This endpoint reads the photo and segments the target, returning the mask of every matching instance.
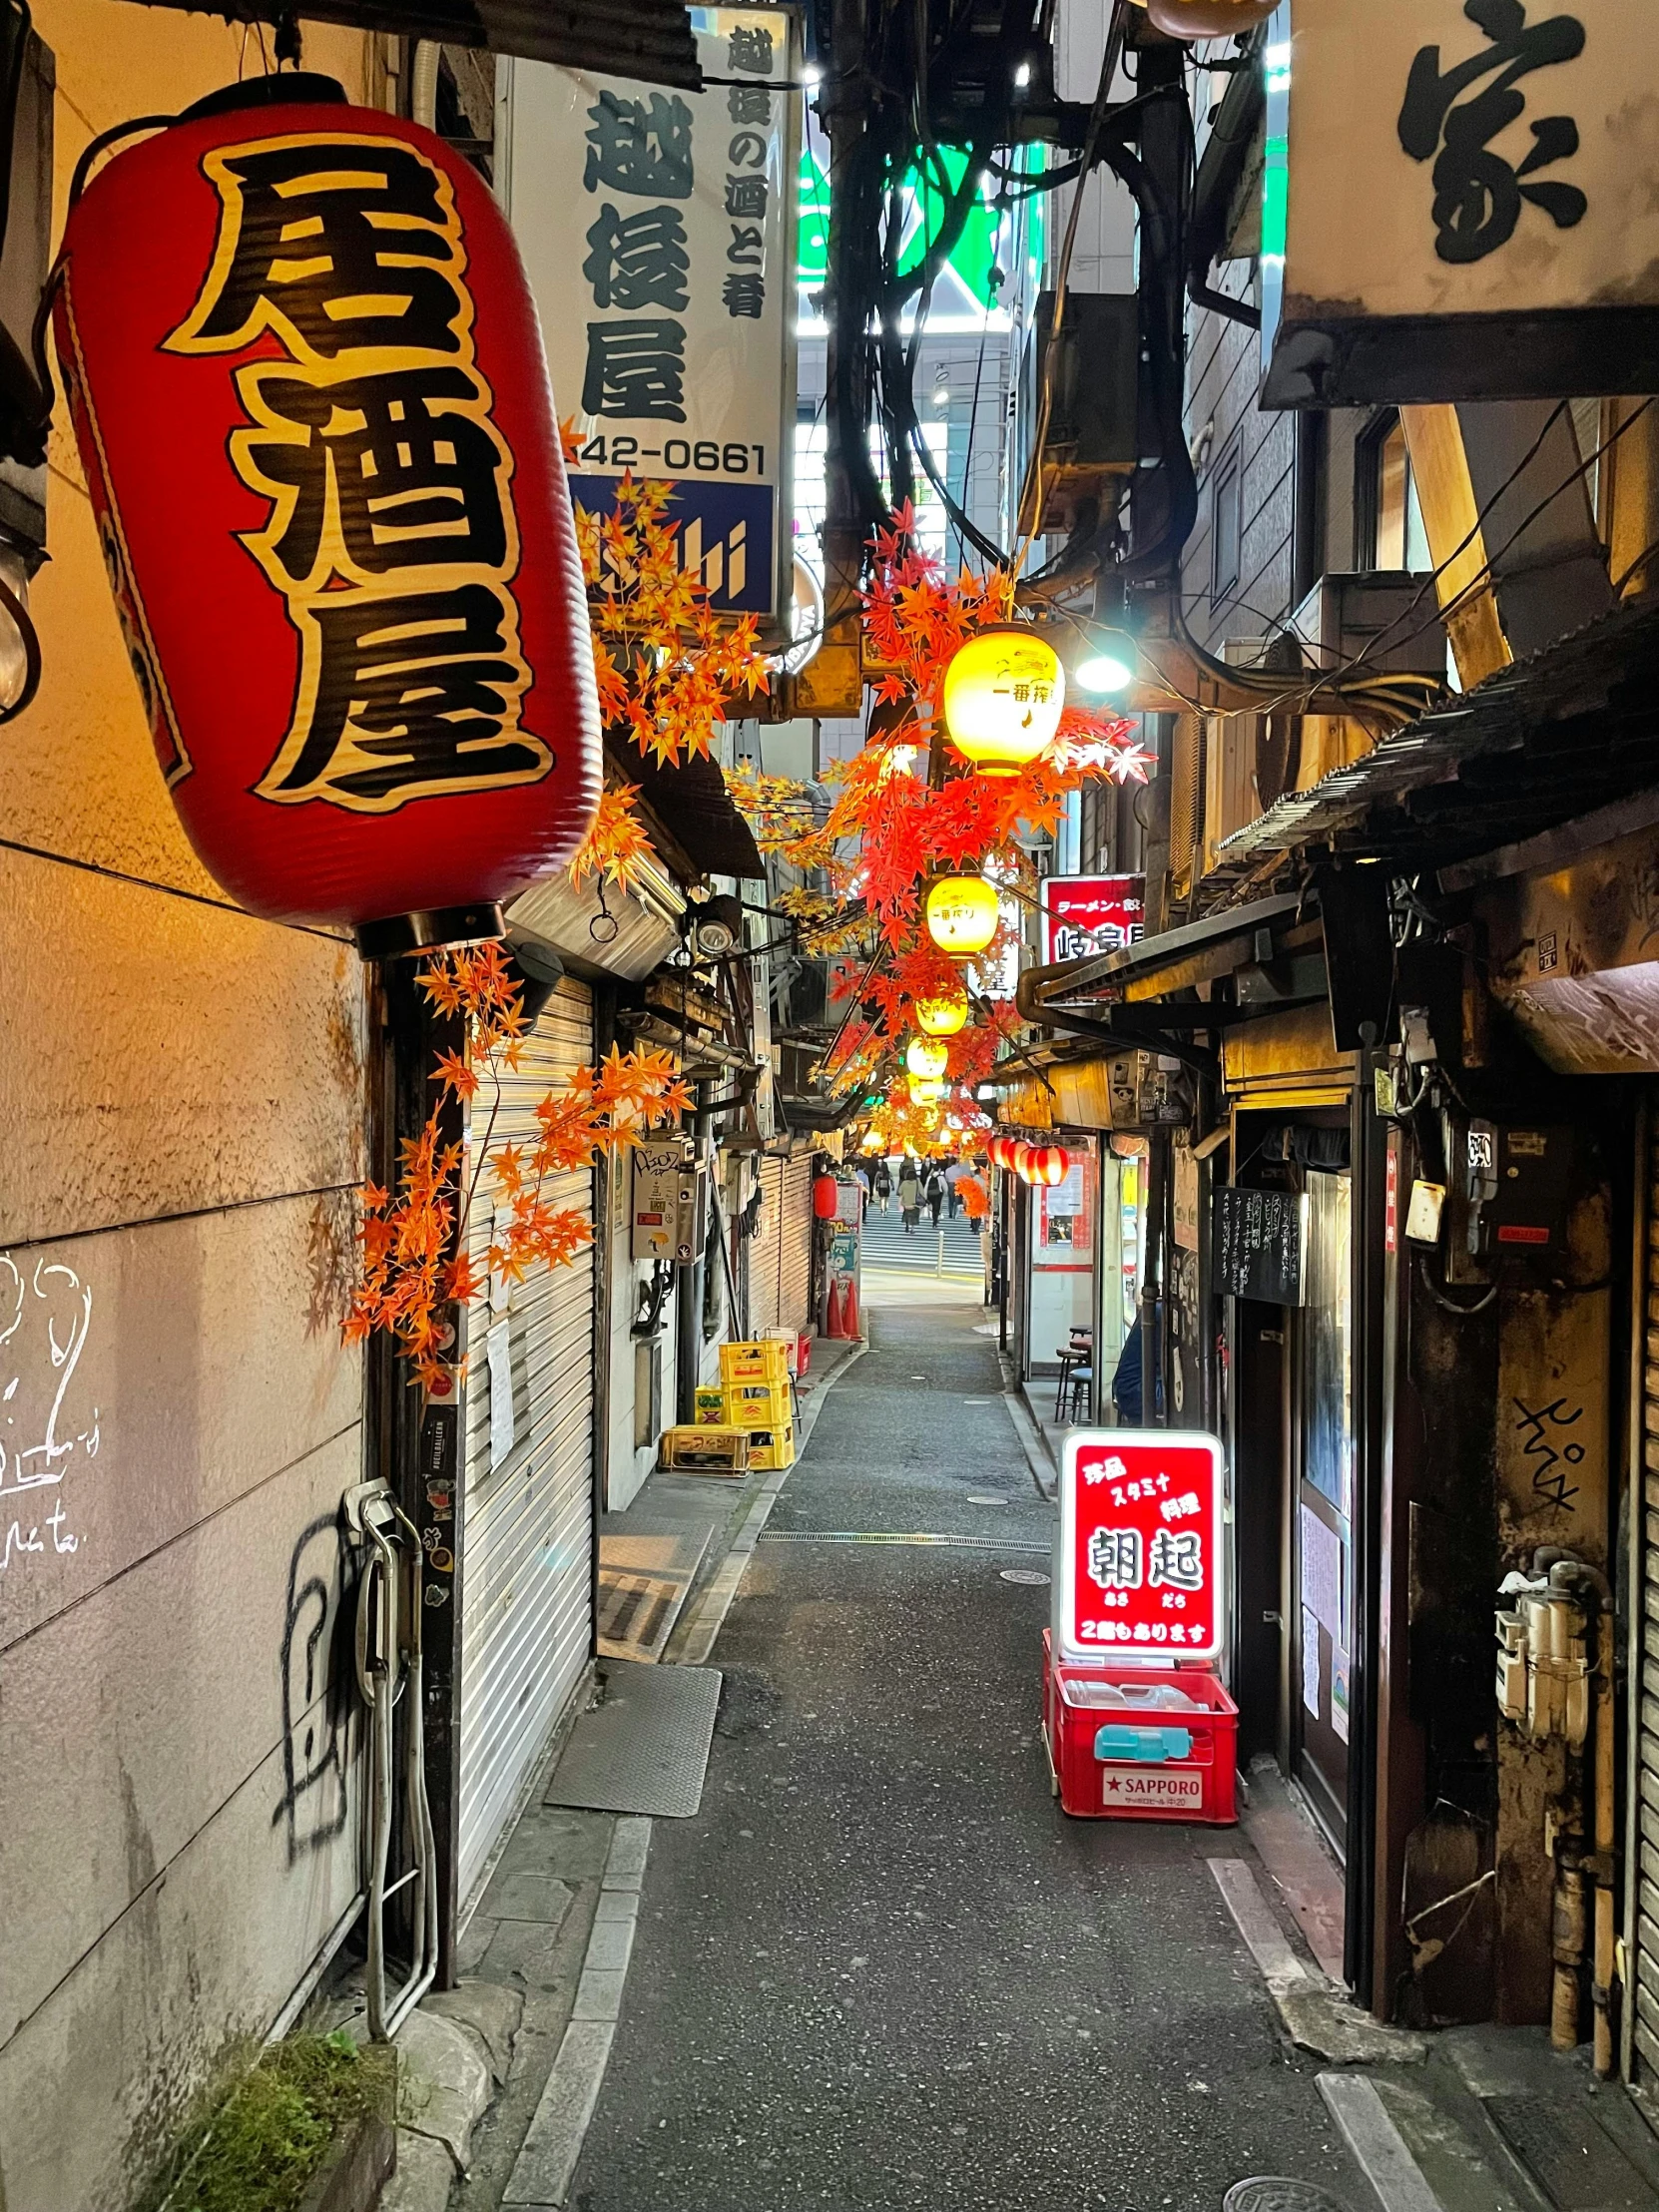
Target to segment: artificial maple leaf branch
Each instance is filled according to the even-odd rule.
[[[758,644],[757,617],[718,614],[700,572],[681,567],[678,531],[666,514],[675,491],[669,482],[624,475],[615,486],[613,511],[605,516],[577,510],[576,531],[589,603],[596,680],[604,726],[629,732],[640,752],[672,766],[686,757],[707,755],[729,705],[769,689],[768,663]]]
[[[693,1101],[668,1052],[612,1050],[598,1069],[580,1068],[537,1105],[535,1144],[491,1146],[504,1072],[517,1069],[527,1027],[517,985],[498,944],[436,953],[423,966],[419,985],[433,1008],[462,1022],[460,1047],[436,1054],[431,1077],[438,1095],[420,1135],[402,1141],[396,1193],[371,1184],[363,1186],[359,1270],[342,1332],[347,1342],[361,1342],[384,1330],[413,1368],[412,1380],[430,1388],[445,1380],[445,1352],[456,1337],[447,1309],[472,1304],[486,1287],[469,1246],[473,1206],[486,1169],[495,1187],[494,1234],[485,1258],[488,1270],[516,1283],[535,1265],[564,1266],[592,1239],[591,1225],[579,1210],[551,1203],[546,1182],[635,1144],[643,1134],[688,1110]],[[442,1139],[445,1108],[452,1098],[471,1108],[473,1171],[465,1182],[467,1146]],[[480,1132],[477,1100],[486,1081],[495,1093]]]
[[[637,812],[638,786],[620,785],[603,790],[592,825],[567,869],[573,886],[579,887],[589,875],[597,875],[625,890],[637,879],[641,863],[651,850],[648,833]]]

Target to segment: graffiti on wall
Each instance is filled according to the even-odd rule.
[[[283,1719],[283,1791],[272,1825],[285,1825],[289,1865],[338,1837],[347,1825],[351,1654],[351,1556],[337,1511],[314,1519],[300,1534],[290,1555],[280,1666]]]
[[[100,1442],[98,1411],[76,1387],[76,1373],[92,1327],[93,1293],[70,1264],[48,1255],[20,1261],[0,1252],[0,1574],[32,1556],[66,1555],[80,1549],[81,1539],[72,1526],[65,1481],[78,1462],[96,1458]]]

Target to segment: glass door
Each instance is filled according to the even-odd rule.
[[[1294,1561],[1293,1773],[1340,1854],[1346,1847],[1355,1449],[1353,1420],[1352,1186],[1347,1174],[1308,1171],[1306,1199],[1307,1276],[1304,1305],[1296,1317],[1297,1356],[1293,1387],[1295,1502],[1292,1542]]]

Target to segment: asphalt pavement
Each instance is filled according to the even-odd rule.
[[[1039,1645],[1049,1592],[1002,1576],[1046,1567],[1052,1510],[1039,1499],[1005,1410],[992,1341],[973,1333],[974,1309],[912,1306],[871,1316],[872,1349],[835,1386],[760,1543],[712,1658],[727,1677],[707,1787],[697,1819],[656,1822],[621,2024],[570,2198],[584,2212],[775,2212],[798,2205],[962,2212],[1218,2212],[1228,2186],[1251,2173],[1319,2181],[1357,2209],[1368,2201],[1332,2130],[1308,2061],[1293,2053],[1205,1863],[1207,1856],[1247,1856],[1236,1831],[1065,1820],[1051,1796],[1038,1728]]]

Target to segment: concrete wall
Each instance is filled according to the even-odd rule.
[[[337,1325],[351,1258],[350,1188],[362,1174],[364,1032],[360,963],[341,940],[252,920],[224,897],[189,850],[156,767],[109,597],[73,441],[61,422],[50,451],[50,560],[33,590],[46,667],[38,703],[0,739],[0,2196],[9,2212],[114,2212],[128,2200],[184,2103],[236,2037],[266,2032],[357,1892],[355,1736],[332,1660],[340,1608],[339,1496],[361,1473],[361,1357],[341,1351]],[[58,223],[72,164],[93,134],[129,116],[177,109],[259,62],[259,33],[109,0],[38,0],[36,24],[57,58]],[[365,97],[365,41],[311,28],[305,58]]]

